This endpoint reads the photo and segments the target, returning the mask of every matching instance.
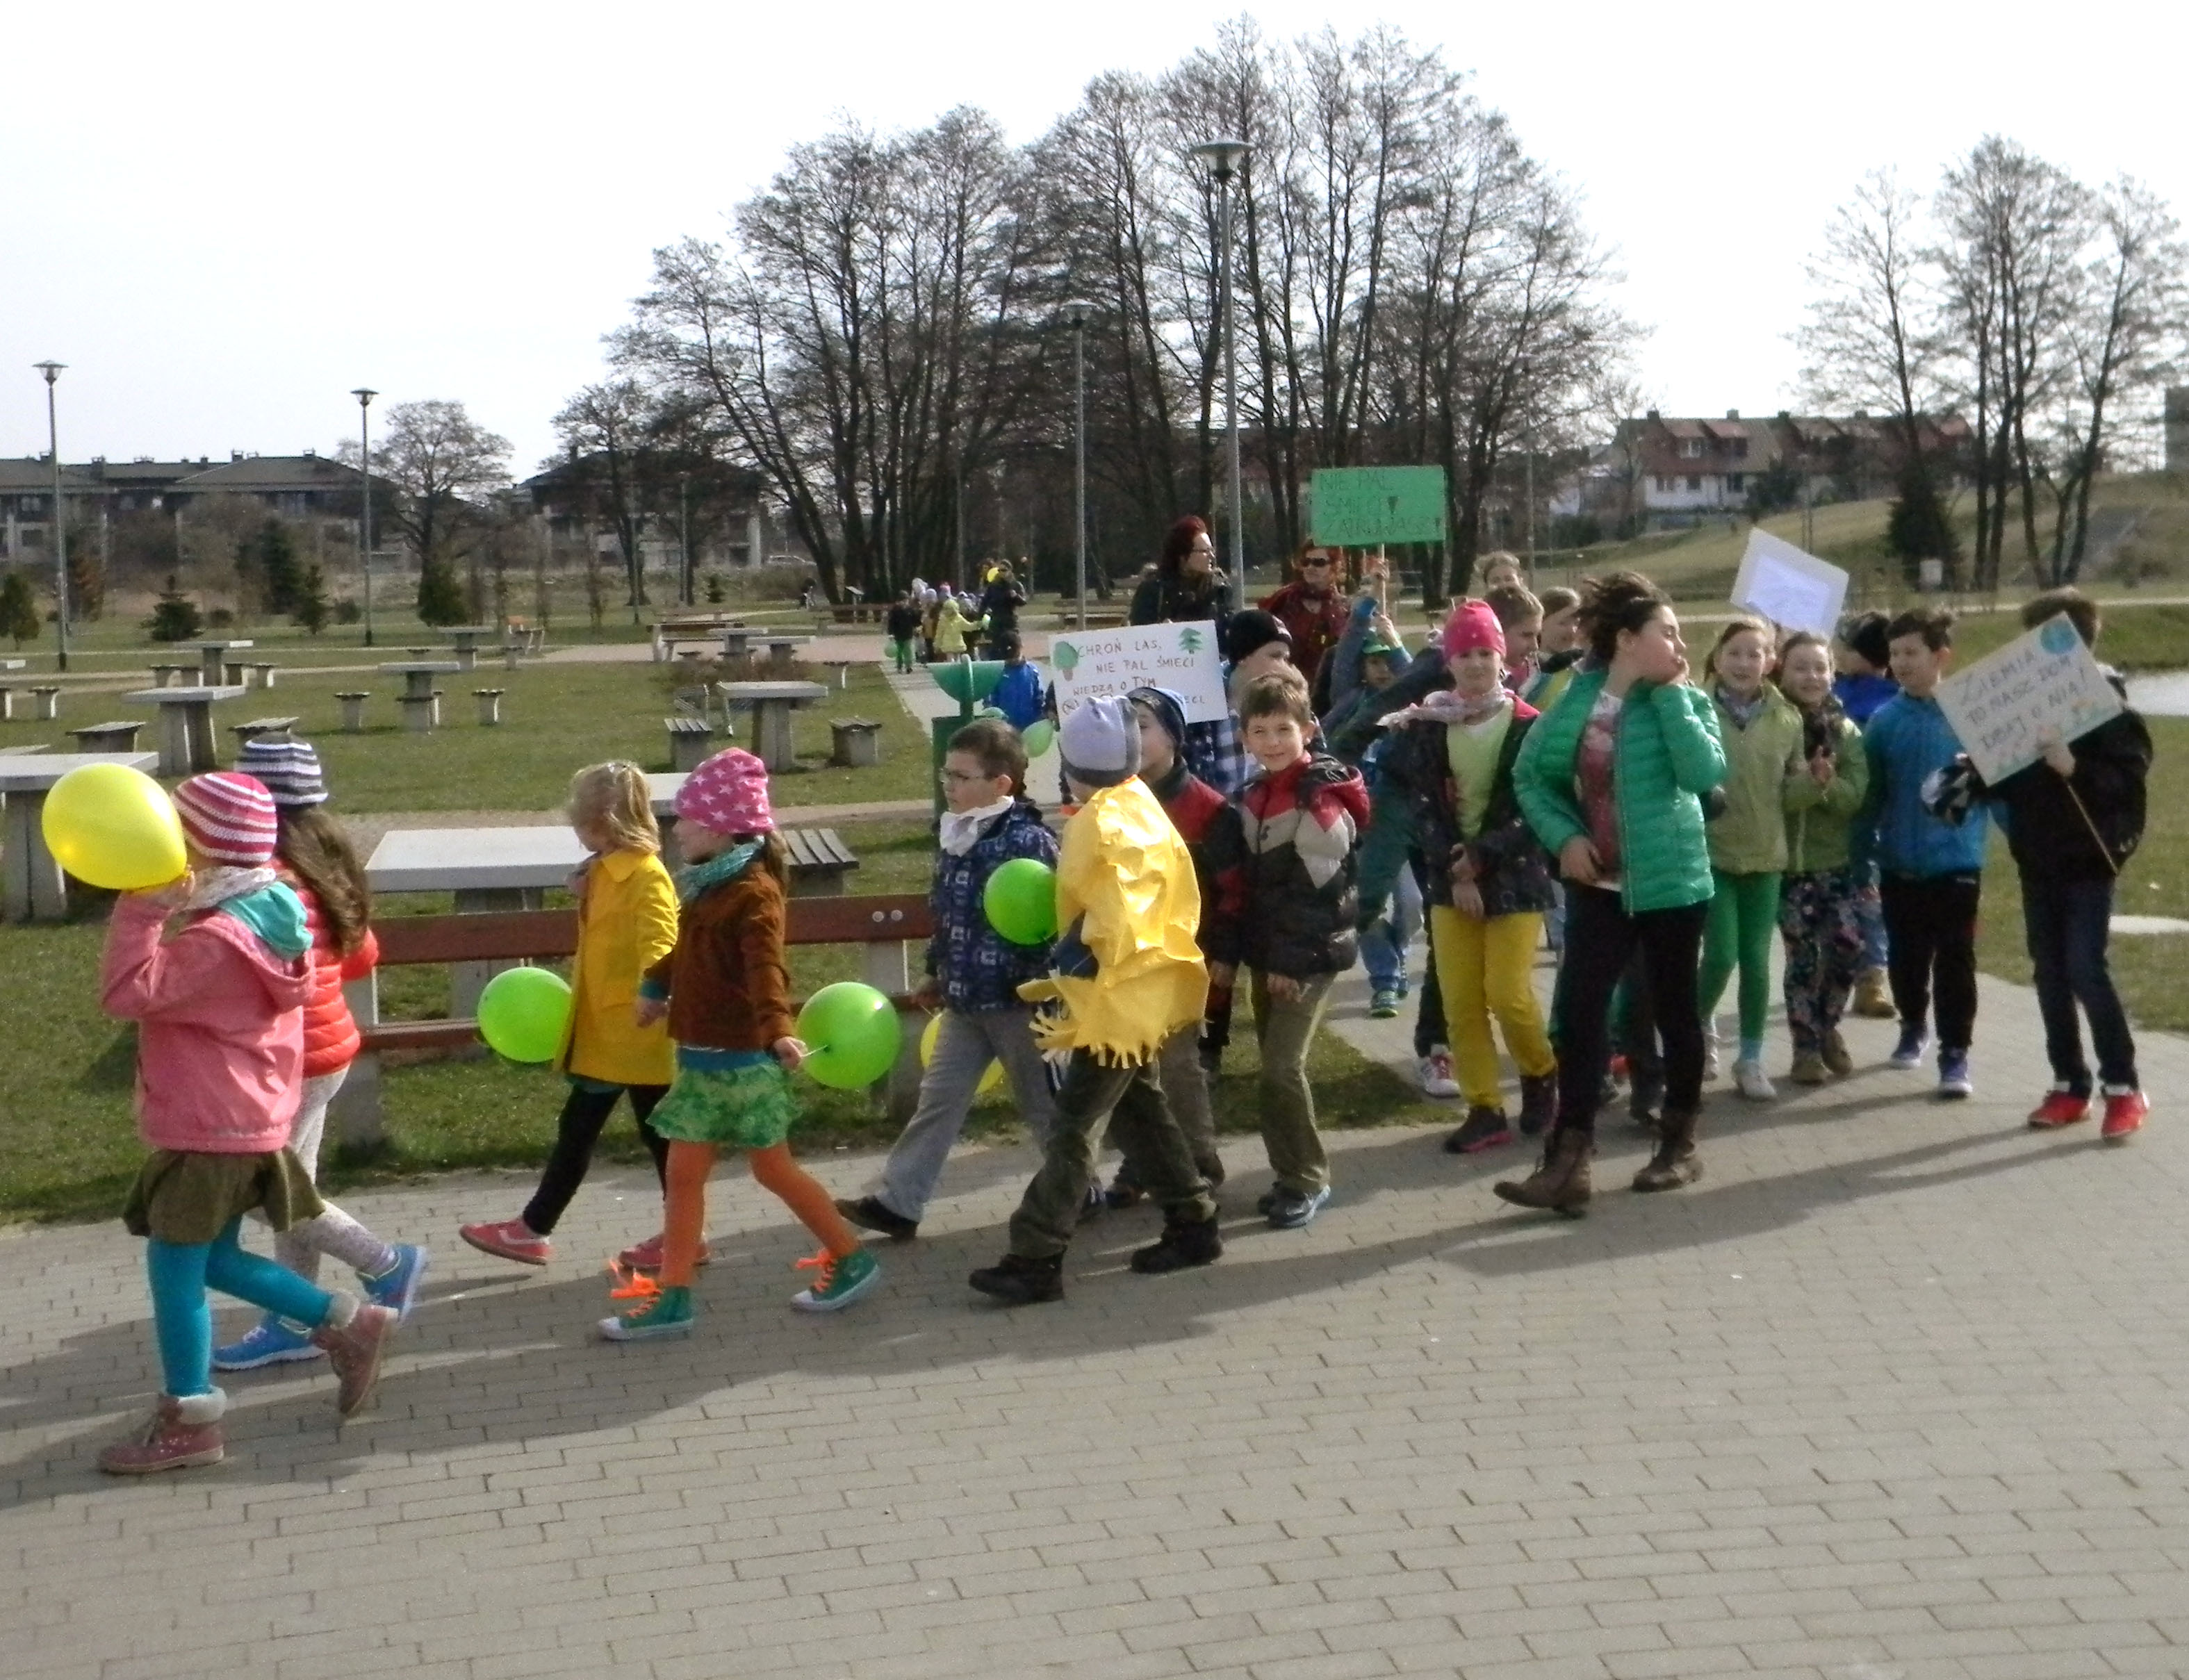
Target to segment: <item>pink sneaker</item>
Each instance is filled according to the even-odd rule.
[[[99,1452],[99,1468],[110,1474],[145,1474],[178,1468],[218,1464],[225,1455],[221,1419],[225,1409],[225,1394],[217,1389],[206,1394],[180,1398],[161,1394],[150,1419]]]
[[[484,1253],[527,1265],[544,1266],[551,1260],[552,1250],[550,1238],[533,1233],[520,1218],[502,1222],[474,1224],[460,1226],[459,1235],[466,1243]]]
[[[617,1258],[619,1264],[628,1270],[658,1274],[663,1268],[665,1234],[658,1233],[623,1250]],[[695,1265],[705,1266],[712,1258],[710,1246],[703,1237],[695,1258]]]

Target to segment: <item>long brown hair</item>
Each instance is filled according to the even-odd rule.
[[[762,834],[738,834],[730,837],[733,843],[740,845],[754,840],[761,842],[761,848],[754,862],[772,875],[787,897],[789,887],[788,850],[779,831],[771,830]]]
[[[323,924],[337,948],[345,955],[352,954],[363,942],[370,917],[370,893],[363,867],[344,828],[320,806],[279,807],[278,857],[316,898]]]

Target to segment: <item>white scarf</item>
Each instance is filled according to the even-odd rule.
[[[189,893],[179,908],[180,914],[190,914],[215,908],[226,902],[278,883],[280,877],[273,868],[265,867],[249,868],[223,865],[201,871],[193,876]]]
[[[963,812],[945,812],[941,819],[940,842],[944,851],[953,857],[967,856],[990,823],[1009,812],[1015,802],[1015,795],[1005,795],[989,806]]]

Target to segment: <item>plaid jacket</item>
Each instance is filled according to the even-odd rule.
[[[1180,749],[1183,757],[1192,774],[1228,800],[1237,798],[1248,780],[1250,766],[1236,716],[1228,713],[1222,720],[1188,724]]]
[[[1050,945],[1020,946],[1005,942],[989,924],[982,902],[988,879],[1001,864],[1013,858],[1032,857],[1054,868],[1059,853],[1056,840],[1042,822],[1038,808],[1023,798],[993,823],[963,857],[939,851],[929,899],[936,925],[926,954],[926,972],[938,981],[947,1008],[965,1013],[1024,1007],[1015,988],[1021,983],[1043,977],[1050,967]]]

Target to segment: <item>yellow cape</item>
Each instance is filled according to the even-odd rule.
[[[1196,939],[1202,902],[1191,855],[1155,796],[1135,778],[1095,792],[1063,829],[1056,873],[1057,925],[1065,930],[1081,920],[1080,936],[1098,964],[1092,978],[1054,976],[1021,985],[1019,994],[1031,1001],[1062,1000],[1063,1015],[1037,1017],[1036,1032],[1044,1050],[1083,1049],[1106,1062],[1128,1064],[1145,1061],[1178,1029],[1200,1021],[1205,1010],[1208,976]]]

